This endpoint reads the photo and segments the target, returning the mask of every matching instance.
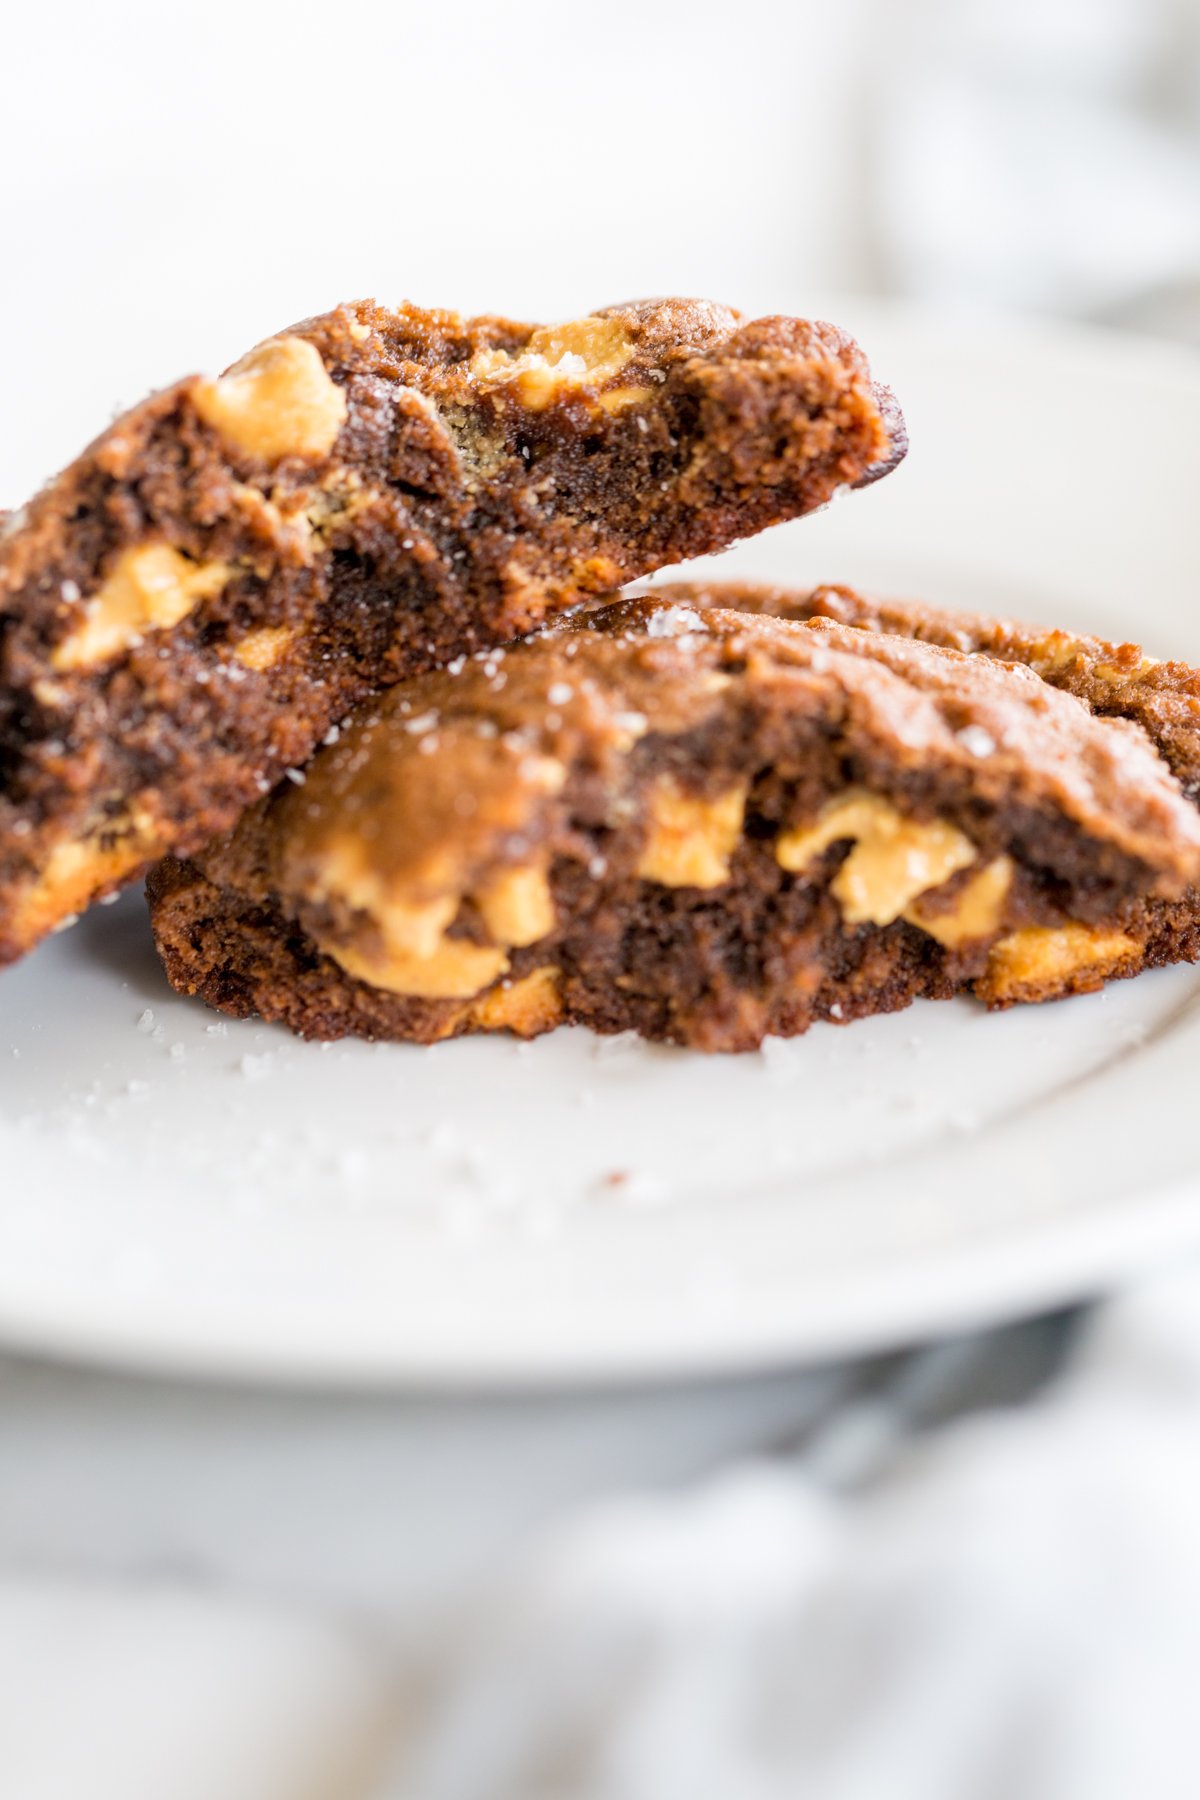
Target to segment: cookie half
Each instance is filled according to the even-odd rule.
[[[170,848],[185,853],[221,831],[313,748],[354,702],[402,677],[520,633],[583,596],[813,509],[840,489],[876,478],[904,454],[902,423],[853,342],[834,327],[778,317],[753,322],[712,303],[673,300],[621,306],[553,328],[366,303],[344,306],[265,342],[217,380],[188,379],[132,409],[0,532],[0,964]]]
[[[1052,686],[1077,696],[1096,716],[1126,719],[1142,727],[1190,797],[1200,805],[1200,670],[1179,660],[1161,660],[1146,654],[1140,645],[1009,619],[931,606],[920,601],[879,599],[836,584],[803,591],[748,583],[669,583],[654,590],[669,599],[702,608],[711,606],[797,620],[824,618],[863,629],[883,632],[1027,667]]]
[[[566,1021],[714,1050],[742,1050],[824,1018],[851,1019],[971,988],[992,1004],[1056,997],[1197,949],[1196,932],[1172,940],[1172,909],[1200,867],[1200,818],[1138,729],[1099,719],[1025,669],[819,620],[804,624],[650,598],[616,604],[510,648],[401,685],[361,710],[304,774],[252,811],[233,834],[190,861],[166,860],[149,880],[154,934],[173,985],[235,1015],[262,1014],[310,1037],[360,1036],[424,1041],[501,1028],[529,1036]]]

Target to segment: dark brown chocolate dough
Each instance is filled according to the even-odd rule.
[[[806,624],[690,605],[678,592],[589,612],[538,637],[399,685],[363,708],[305,771],[192,861],[165,860],[149,881],[154,932],[171,982],[234,1015],[257,1013],[312,1037],[361,1036],[429,1041],[472,1030],[542,1031],[565,1020],[715,1050],[743,1050],[826,1017],[845,1020],[971,989],[993,1004],[1054,997],[1197,951],[1200,936],[1179,902],[1200,867],[1200,818],[1137,727],[1098,718],[1027,670],[817,618]]]
[[[185,854],[227,828],[361,698],[419,670],[516,636],[587,595],[806,512],[889,468],[904,451],[897,414],[852,341],[836,328],[781,317],[752,322],[709,302],[671,300],[619,307],[554,328],[362,303],[340,307],[261,345],[219,380],[186,379],[124,415],[0,533],[0,965],[18,956],[64,918],[131,878],[168,848]]]

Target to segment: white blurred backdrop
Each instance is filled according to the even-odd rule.
[[[509,4],[464,0],[452,8],[368,0],[346,5],[67,0],[7,9],[0,135],[4,254],[0,301],[0,504],[17,502],[123,405],[192,368],[216,368],[291,320],[359,294],[552,319],[632,295],[694,291],[753,309],[818,311],[842,293],[903,293],[944,302],[1015,306],[1138,323],[1200,338],[1200,0],[768,0]]]

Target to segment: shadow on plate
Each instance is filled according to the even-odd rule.
[[[161,1001],[170,993],[154,945],[143,890],[140,886],[123,894],[111,905],[93,907],[72,931],[74,953],[85,960],[100,966],[126,983],[134,993],[151,1001]]]

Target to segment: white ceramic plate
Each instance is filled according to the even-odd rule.
[[[224,1022],[170,994],[157,970],[139,898],[127,895],[0,978],[0,1332],[16,1343],[143,1366],[322,1381],[498,1384],[707,1372],[851,1352],[1003,1316],[1091,1290],[1166,1252],[1200,1244],[1200,1153],[1193,1128],[1200,1035],[1200,972],[1170,969],[1060,1006],[989,1016],[970,1003],[930,1004],[846,1030],[824,1026],[760,1055],[719,1059],[560,1032],[529,1046],[477,1039],[432,1049],[300,1045],[278,1030]],[[720,568],[802,583],[833,578],[1142,638],[1152,650],[1200,658],[1200,537],[1195,528],[1200,362],[1182,353],[1086,333],[934,322],[853,307],[847,315],[904,401],[914,446],[907,465],[883,485],[737,551]]]

